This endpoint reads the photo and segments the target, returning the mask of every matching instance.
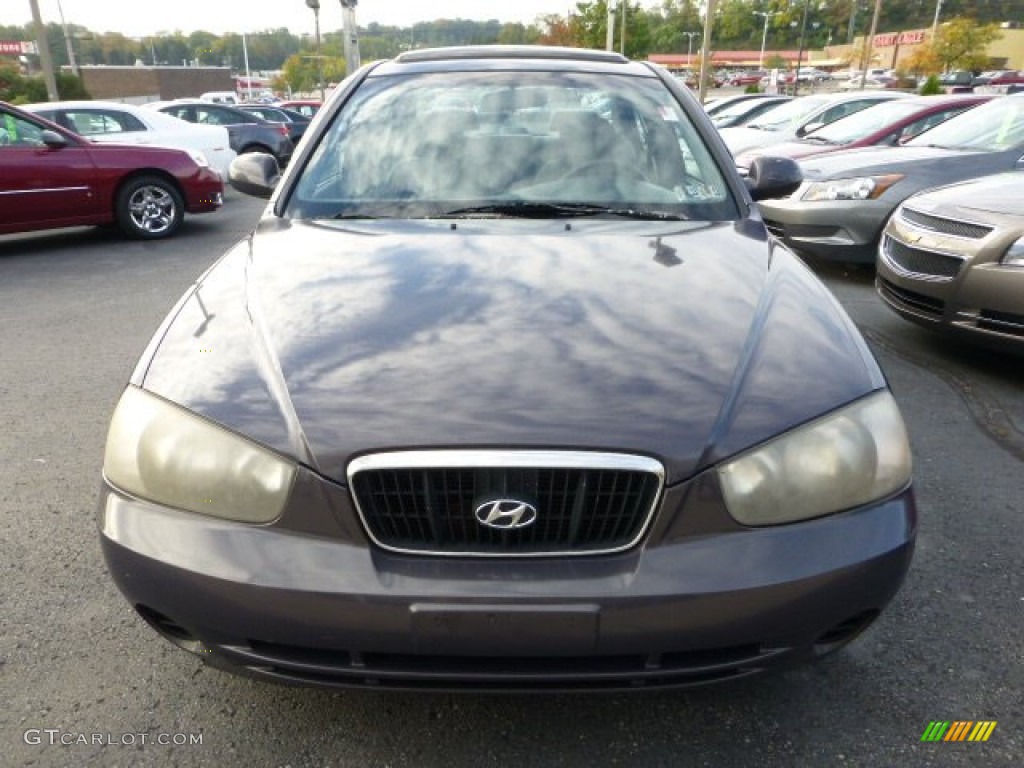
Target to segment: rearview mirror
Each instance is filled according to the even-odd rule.
[[[230,164],[228,174],[228,180],[231,186],[244,194],[264,198],[270,198],[280,177],[280,168],[275,158],[271,155],[264,153],[248,153],[236,157]]]

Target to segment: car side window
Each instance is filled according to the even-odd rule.
[[[230,113],[215,107],[210,107],[200,106],[196,108],[196,122],[204,124],[224,126],[237,124],[239,121]]]
[[[30,146],[38,146],[43,143],[41,134],[43,129],[38,125],[6,112],[0,112],[0,149],[7,147]]]
[[[124,113],[94,110],[81,110],[79,111],[66,111],[65,114],[68,121],[77,133],[85,136],[103,134],[110,134],[145,131],[145,125],[132,115]]]
[[[191,122],[197,122],[196,117],[191,107],[185,106],[181,106],[177,107],[170,107],[163,111],[167,114],[177,118]]]
[[[900,133],[899,137],[899,141],[903,141],[912,138],[925,131],[935,126],[961,111],[960,108],[957,108],[938,112],[928,115],[905,126]]]

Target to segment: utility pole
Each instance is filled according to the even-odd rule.
[[[710,66],[712,26],[712,23],[715,11],[716,0],[707,0],[706,12],[703,31],[703,36],[702,59],[699,76],[699,100],[702,105],[705,100],[707,88],[707,73]]]
[[[876,33],[878,21],[880,16],[882,0],[876,0],[870,31],[865,39],[863,47],[863,57],[861,77],[860,90],[865,88],[866,73],[870,65],[870,59],[872,50],[873,40]]]
[[[38,0],[29,0],[32,14],[40,61],[48,96],[48,101],[54,102],[59,100],[59,94],[57,88],[52,59],[45,27],[42,22],[38,4]]]
[[[350,75],[360,67],[360,57],[358,43],[358,34],[355,15],[355,8],[358,0],[340,0],[343,18],[344,41],[344,51],[346,63],[346,75]]]
[[[620,0],[621,8],[621,18],[620,41],[620,52],[624,57],[625,53],[626,29],[626,17],[628,0]]]
[[[608,0],[607,4],[606,45],[606,51],[614,51],[614,32],[616,21],[616,17],[614,7],[611,0]]]

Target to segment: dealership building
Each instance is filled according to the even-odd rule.
[[[864,52],[865,36],[860,36],[851,44],[831,45],[819,50],[805,50],[801,52],[795,49],[785,50],[765,50],[763,62],[779,56],[791,67],[796,67],[799,57],[802,65],[831,69],[843,68],[858,64]],[[931,36],[931,28],[924,28],[877,34],[871,40],[870,66],[898,69],[911,57],[918,48],[927,43]],[[1000,38],[989,45],[985,52],[989,59],[989,68],[1024,70],[1024,29],[1015,27],[1015,23],[1009,22],[1002,25]],[[711,60],[714,67],[757,68],[762,60],[762,52],[758,50],[739,50],[735,51],[713,51]],[[688,69],[700,62],[697,54],[651,54],[648,59],[672,69]]]

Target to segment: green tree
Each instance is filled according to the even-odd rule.
[[[989,64],[988,56],[984,52],[990,44],[1002,36],[997,25],[992,24],[980,25],[970,18],[957,18],[941,25],[931,46],[943,70],[979,70],[987,68]]]

